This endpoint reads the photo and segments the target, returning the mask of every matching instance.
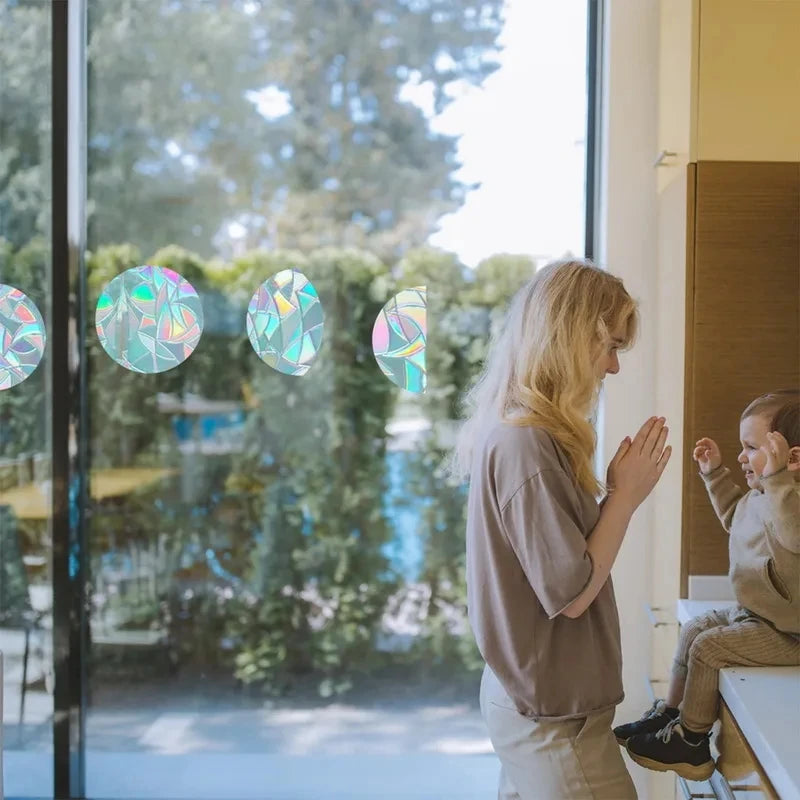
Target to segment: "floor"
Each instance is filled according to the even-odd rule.
[[[201,755],[161,756],[144,753],[100,753],[89,751],[87,755],[87,794],[94,799],[148,798],[198,800],[414,800],[491,800],[496,794],[499,765],[493,756],[449,756],[440,754],[307,756],[241,755]],[[6,755],[6,798],[48,797],[53,781],[41,753],[12,753]]]

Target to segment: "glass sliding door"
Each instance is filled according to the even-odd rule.
[[[47,345],[52,333],[50,277],[51,29],[49,4],[3,0],[0,4],[0,652],[2,656],[2,709],[5,791],[7,797],[45,797],[53,793],[52,563],[51,559],[50,490],[52,478],[50,408],[52,398],[50,353]]]
[[[446,467],[461,395],[479,366],[491,333],[512,293],[550,258],[584,254],[587,139],[587,7],[585,0],[554,5],[540,0],[409,2],[396,0],[69,0],[77,35],[70,81],[86,71],[85,119],[80,92],[65,97],[71,134],[69,272],[58,308],[71,344],[58,347],[70,413],[60,416],[58,460],[68,476],[70,519],[60,519],[54,544],[47,482],[54,449],[46,409],[54,407],[46,363],[0,395],[0,518],[4,609],[25,595],[42,628],[31,634],[24,724],[17,724],[25,640],[18,627],[0,625],[0,648],[6,653],[6,795],[51,797],[54,778],[68,780],[70,795],[105,800],[238,800],[484,797],[496,791],[498,769],[476,701],[482,663],[467,625],[464,562],[465,487],[448,478]],[[49,238],[49,96],[44,61],[25,57],[49,46],[50,6],[35,0],[0,0],[0,112],[0,278],[36,301],[47,330],[49,305]],[[53,749],[52,627],[56,634],[59,724]],[[29,361],[41,342],[30,329],[24,343]],[[38,518],[32,497],[45,496]]]
[[[443,456],[432,425],[449,414],[445,391],[464,369],[432,375],[431,345],[455,346],[432,320],[451,313],[470,278],[455,255],[425,246],[439,216],[460,206],[464,187],[452,176],[453,139],[431,133],[429,119],[419,105],[397,93],[444,89],[447,79],[477,86],[490,74],[501,4],[488,2],[481,18],[454,2],[446,23],[397,3],[151,2],[89,3],[88,197],[89,205],[88,308],[96,309],[89,338],[91,499],[89,540],[92,601],[86,789],[89,797],[230,798],[373,798],[394,786],[398,797],[439,797],[452,786],[464,797],[496,780],[476,702],[477,658],[465,627],[461,563],[463,491],[432,475]],[[406,327],[389,333],[386,311]],[[430,346],[424,312],[429,298]]]

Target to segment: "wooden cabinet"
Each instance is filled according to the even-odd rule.
[[[698,800],[702,798],[717,800],[782,800],[777,793],[764,772],[724,701],[720,702],[720,722],[715,744],[719,752],[716,771],[709,780],[700,782],[689,781],[677,778],[675,788],[675,800]]]
[[[800,161],[800,57],[800,0],[699,0],[697,21],[696,144],[696,160],[779,161]]]
[[[800,162],[800,57],[800,0],[659,0],[658,137],[656,152],[662,166],[657,176],[660,192],[692,162],[717,161]]]
[[[688,576],[724,575],[727,571],[727,540],[713,514],[691,458],[693,443],[702,435],[712,436],[723,446],[727,464],[737,471],[739,415],[749,400],[767,390],[800,383],[800,96],[800,0],[660,0],[658,138],[655,153],[658,195],[657,408],[673,422],[673,443],[681,461],[681,475],[665,475],[656,500],[656,528],[665,532],[681,530],[681,542],[660,535],[654,549],[654,605],[664,605],[674,593],[672,576],[680,571],[679,595],[688,596]],[[665,496],[682,496],[680,505],[659,500]],[[681,436],[676,437],[675,422],[682,417]]]
[[[720,705],[720,721],[721,725],[716,744],[720,754],[717,760],[717,770],[723,776],[730,791],[737,800],[781,800],[766,776],[726,704],[722,701]]]
[[[654,312],[657,331],[656,409],[670,421],[677,469],[668,468],[654,494],[651,605],[668,608],[676,597],[689,597],[689,576],[726,576],[728,569],[728,540],[714,514],[691,456],[694,442],[703,435],[717,439],[735,479],[740,480],[738,428],[741,411],[756,396],[770,390],[800,385],[800,57],[800,0],[660,0],[658,130],[653,154],[658,190],[657,244],[658,274]],[[746,800],[772,800],[775,796],[725,707],[720,742],[724,752],[713,784],[656,788],[651,797],[701,797]],[[664,692],[664,649],[654,635],[650,675],[655,694]],[[666,642],[666,628],[657,628]]]
[[[686,597],[688,576],[724,574],[728,571],[727,539],[708,501],[706,490],[690,457],[694,441],[708,435],[720,444],[724,464],[730,468],[735,479],[743,483],[736,457],[740,450],[738,429],[741,412],[752,399],[766,391],[800,385],[800,163],[702,162],[689,166],[687,213],[686,332],[685,350],[684,463],[681,594]]]

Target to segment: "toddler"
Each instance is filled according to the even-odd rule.
[[[709,733],[718,715],[718,687],[719,669],[732,666],[784,666],[800,664],[800,390],[785,390],[760,396],[745,409],[740,420],[741,453],[737,456],[750,490],[745,493],[729,478],[729,469],[722,467],[719,446],[710,438],[699,439],[693,453],[715,511],[729,536],[730,577],[737,601],[735,608],[713,611],[695,618],[682,627],[666,699],[658,701],[637,721],[613,728],[616,737],[637,764],[658,771],[672,770],[688,780],[706,780],[716,768],[709,747]]]

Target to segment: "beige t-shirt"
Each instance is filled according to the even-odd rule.
[[[481,654],[522,713],[533,718],[567,719],[616,705],[623,699],[619,621],[610,577],[586,612],[575,620],[561,614],[589,582],[593,568],[585,540],[599,519],[599,507],[594,497],[574,484],[567,457],[551,436],[541,429],[497,423],[475,449],[470,484],[466,533],[468,605],[469,619]]]

